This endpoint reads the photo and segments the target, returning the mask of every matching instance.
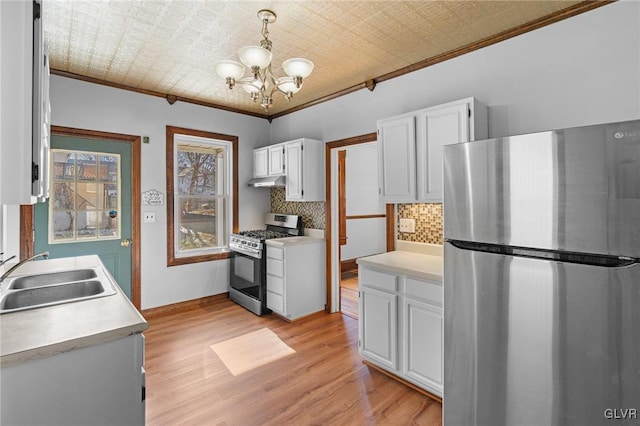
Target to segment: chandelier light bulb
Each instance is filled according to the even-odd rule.
[[[272,53],[268,50],[264,48],[257,46],[246,46],[238,50],[238,55],[242,63],[246,66],[250,68],[258,68],[262,70],[267,67],[271,63],[272,57]]]
[[[298,87],[295,83],[293,79],[293,78],[288,77],[284,77],[280,79],[279,78],[278,85],[279,90],[286,94],[294,94],[300,91],[302,84]]]
[[[285,61],[281,64],[286,74],[291,77],[298,77],[305,78],[309,76],[313,70],[314,66],[313,62],[309,60],[302,58],[292,58]]]
[[[229,60],[222,60],[215,63],[214,68],[215,72],[221,77],[225,79],[232,78],[230,79],[238,80],[244,75],[245,69],[243,65],[237,62]]]
[[[261,89],[262,84],[259,79],[257,79],[249,83],[245,84],[242,85],[243,89],[250,94],[257,93],[259,93]]]

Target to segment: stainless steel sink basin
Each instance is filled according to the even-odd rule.
[[[80,269],[78,270],[74,270],[44,274],[21,276],[15,278],[9,283],[8,288],[13,289],[23,289],[70,282],[87,280],[98,277],[94,269]]]
[[[99,267],[94,269],[81,269],[43,274],[25,275],[7,279],[6,287],[0,290],[0,314],[44,307],[59,304],[63,304],[107,296],[115,294],[116,290],[110,280]]]

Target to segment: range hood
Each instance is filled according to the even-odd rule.
[[[285,187],[285,176],[269,176],[271,177],[252,178],[247,184],[247,186],[252,187]]]

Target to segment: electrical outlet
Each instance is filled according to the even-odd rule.
[[[411,233],[415,233],[415,219],[412,219],[403,218],[399,219],[399,226],[400,232]]]
[[[143,219],[144,223],[155,223],[156,221],[156,219],[155,212],[144,212],[143,215]]]

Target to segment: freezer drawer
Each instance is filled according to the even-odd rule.
[[[444,425],[490,424],[495,425],[520,425],[527,424],[570,425],[603,424],[613,409],[640,409],[640,264],[621,267],[605,267],[497,254],[460,249],[447,242],[444,250],[445,268],[444,278],[445,308]]]

